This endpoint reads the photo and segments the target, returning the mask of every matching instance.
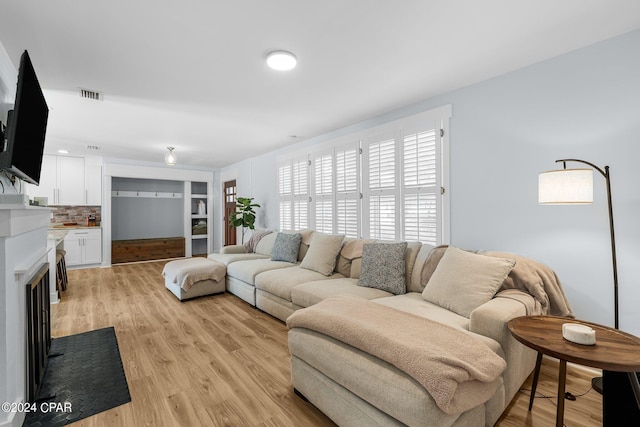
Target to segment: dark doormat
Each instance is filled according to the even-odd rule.
[[[54,339],[52,341],[49,359],[42,385],[32,406],[35,412],[28,412],[23,426],[60,426],[72,423],[131,401],[128,386],[124,372],[114,328],[106,328]]]

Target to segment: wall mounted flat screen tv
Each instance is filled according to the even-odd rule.
[[[6,143],[2,145],[4,149],[0,154],[0,169],[35,185],[39,184],[47,123],[49,110],[28,53],[25,49],[21,57],[18,75],[16,97],[13,111],[9,112],[6,129]]]

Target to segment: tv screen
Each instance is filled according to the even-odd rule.
[[[6,130],[6,148],[0,155],[0,168],[26,181],[37,185],[39,184],[48,115],[49,110],[28,53],[25,49],[21,57],[17,83],[16,97],[13,111],[9,113]]]

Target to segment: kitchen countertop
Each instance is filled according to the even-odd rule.
[[[56,245],[62,241],[68,233],[69,231],[77,229],[100,229],[100,226],[89,226],[77,224],[69,226],[61,225],[52,225],[48,227],[48,233],[47,238],[50,240],[55,240]]]
[[[57,244],[64,239],[67,234],[67,231],[63,229],[55,229],[49,228],[47,236],[48,241],[49,240],[55,240],[56,245]]]

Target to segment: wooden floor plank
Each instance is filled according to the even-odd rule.
[[[61,296],[61,302],[53,307],[52,335],[58,337],[111,326],[115,328],[121,355],[132,398],[132,402],[77,422],[78,426],[279,426],[334,426],[332,422],[314,407],[294,394],[290,382],[290,358],[287,345],[287,328],[282,322],[256,309],[228,293],[181,302],[165,289],[161,272],[165,262],[150,262],[101,268],[68,271],[69,287]],[[496,425],[502,427],[541,427],[555,424],[557,362],[544,358],[537,394],[553,398],[537,398],[532,412],[527,411],[531,377]],[[602,398],[594,390],[572,402],[566,401],[565,426],[601,426]],[[567,390],[577,395],[590,390],[590,374],[570,366],[568,370]]]

